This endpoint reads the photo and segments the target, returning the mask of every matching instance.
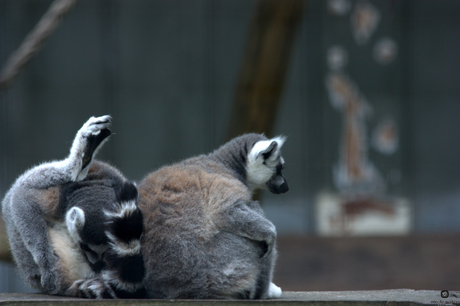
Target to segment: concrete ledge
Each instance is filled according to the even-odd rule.
[[[81,306],[89,303],[93,306],[118,305],[190,305],[192,306],[205,304],[210,305],[309,305],[314,306],[319,305],[323,306],[330,305],[334,306],[375,305],[390,306],[397,305],[460,305],[460,292],[451,292],[448,298],[442,298],[440,291],[399,289],[395,290],[363,291],[341,291],[319,292],[284,292],[282,298],[271,300],[179,300],[93,300],[52,296],[48,295],[36,294],[4,293],[0,295],[0,306],[27,305],[50,305],[55,306],[60,305],[71,306],[76,305]]]

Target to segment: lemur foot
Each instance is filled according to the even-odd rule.
[[[98,138],[101,140],[97,145],[103,140],[111,134],[110,130],[108,129],[111,123],[111,117],[108,115],[104,116],[98,117],[91,117],[81,128],[77,133],[77,134],[71,149],[72,153],[73,153],[80,157],[87,151],[87,147],[90,145],[89,140],[92,138]]]
[[[41,285],[47,293],[52,294],[57,294],[57,278],[55,274],[50,271],[44,271],[44,272],[41,276]]]
[[[98,117],[91,117],[82,127],[78,132],[72,146],[71,150],[70,161],[76,171],[75,180],[81,180],[86,176],[89,165],[98,149],[101,145],[111,134],[109,127],[111,123],[111,117],[108,115]]]
[[[102,131],[100,130],[106,129],[110,126],[111,122],[111,116],[109,115],[104,115],[106,116],[95,117],[91,117],[82,127],[79,131],[78,134],[79,134],[83,137],[88,137],[92,135],[97,135]]]
[[[116,299],[117,297],[113,290],[112,290],[111,286],[101,279],[97,278],[92,279],[83,279],[75,281],[72,285],[67,291],[67,295],[84,298],[101,299]]]
[[[40,280],[41,282],[41,287],[46,293],[51,294],[59,294],[61,293],[63,289],[63,285],[65,282],[64,280],[57,270],[55,266],[54,268],[51,268],[43,269]]]
[[[268,293],[268,297],[269,299],[276,298],[280,298],[282,296],[282,292],[281,288],[277,286],[273,283],[270,283]]]

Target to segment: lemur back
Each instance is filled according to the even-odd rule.
[[[114,167],[99,161],[93,161],[93,156],[111,134],[109,128],[110,116],[90,118],[77,133],[69,157],[61,161],[45,163],[31,169],[18,178],[6,195],[2,203],[3,214],[6,224],[13,256],[22,275],[29,284],[45,293],[94,298],[143,297],[145,293],[142,284],[144,273],[143,259],[140,250],[140,237],[142,233],[142,215],[137,206],[137,190],[134,184],[130,182]]]
[[[152,298],[258,298],[277,297],[282,291],[271,282],[273,268],[276,256],[275,244],[276,230],[273,224],[265,218],[262,210],[257,202],[252,200],[252,190],[265,187],[276,193],[286,192],[288,188],[281,172],[283,162],[279,152],[285,138],[269,140],[262,135],[248,134],[235,139],[209,155],[198,156],[173,165],[164,167],[148,175],[139,185],[139,205],[144,217],[144,235],[142,239],[142,250],[145,260],[146,271],[145,284],[148,296]]]

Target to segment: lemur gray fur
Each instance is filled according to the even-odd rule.
[[[144,234],[141,240],[142,252],[145,260],[146,274],[144,281],[148,298],[175,298],[260,299],[281,297],[281,289],[271,282],[276,255],[275,241],[276,237],[276,228],[265,216],[258,202],[252,200],[252,192],[261,188],[267,189],[276,194],[287,192],[288,186],[282,174],[283,162],[280,150],[286,138],[280,137],[270,139],[258,134],[247,134],[232,140],[212,153],[191,158],[175,164],[161,168],[145,177],[139,184],[139,206],[144,217]]]
[[[137,206],[138,193],[135,185],[127,180],[116,168],[100,161],[93,160],[94,155],[111,134],[109,128],[111,116],[91,117],[77,133],[68,157],[63,160],[44,163],[29,170],[19,177],[7,193],[2,203],[2,210],[6,225],[13,256],[22,275],[29,284],[45,293],[90,298],[110,298],[145,297],[145,292],[142,283],[144,267],[140,246],[140,239],[143,229],[142,215]]]

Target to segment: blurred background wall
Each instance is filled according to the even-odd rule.
[[[459,289],[460,213],[460,85],[460,39],[460,2],[453,0],[428,1],[422,0],[373,1],[369,0],[305,0],[291,52],[272,135],[283,134],[289,137],[283,149],[290,192],[279,196],[263,193],[261,201],[267,215],[276,225],[279,233],[279,262],[274,281],[285,290],[337,290],[380,289],[401,287],[419,289]],[[77,129],[92,115],[113,115],[113,136],[97,156],[116,165],[129,179],[140,180],[149,171],[190,156],[211,151],[225,142],[243,55],[258,1],[233,0],[81,0],[22,73],[7,90],[0,94],[0,194],[2,198],[18,175],[41,161],[65,158]],[[50,6],[51,0],[0,0],[0,67]],[[29,291],[17,277],[17,271],[9,264],[1,264],[0,292]]]

